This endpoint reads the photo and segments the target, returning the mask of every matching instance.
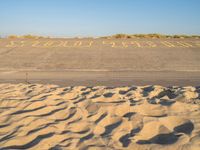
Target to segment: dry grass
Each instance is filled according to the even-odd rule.
[[[8,38],[11,39],[15,39],[20,38],[18,36],[14,35],[9,35]]]
[[[180,39],[191,38],[196,38],[200,39],[200,35],[190,35],[192,36],[186,35],[171,35],[155,34],[135,34],[131,35],[127,34],[116,34],[116,35],[101,37],[102,38],[107,39],[111,39],[113,38],[118,39],[122,39],[137,38],[152,38],[156,39],[165,38],[176,38]]]
[[[132,38],[131,35],[121,34],[117,34],[113,36],[113,37],[117,39],[126,38],[124,39],[128,38]]]
[[[11,35],[7,37],[10,39],[36,39],[49,38],[49,37],[38,36],[32,35],[28,34],[30,35],[21,35],[23,36]]]

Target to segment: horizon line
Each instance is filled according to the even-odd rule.
[[[151,37],[177,37],[175,36],[180,37],[200,37],[200,34],[170,34],[154,33],[138,33],[134,34],[120,33],[116,33],[116,34],[96,36],[67,36],[49,35],[33,34],[12,34],[1,36],[0,34],[0,38],[7,38],[11,37],[20,38],[32,37],[33,39],[33,37],[44,38],[102,38],[107,37],[107,38],[111,37],[115,37],[119,36],[119,38],[127,38],[131,37],[130,38],[135,36],[138,37],[150,36]]]

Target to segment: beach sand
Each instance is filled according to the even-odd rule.
[[[0,84],[0,149],[23,149],[44,150],[48,149],[55,150],[55,149],[74,150],[78,149],[82,150],[91,149],[89,150],[108,149],[155,150],[159,149],[188,150],[198,150],[200,146],[200,87],[180,87],[176,86],[170,87],[155,86],[121,87],[107,87],[103,86],[87,87],[83,86],[65,87],[61,87],[56,85],[30,84]]]

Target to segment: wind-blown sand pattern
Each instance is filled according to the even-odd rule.
[[[200,87],[178,87],[174,86],[169,88],[158,86],[122,87],[111,88],[107,87],[61,87],[54,85],[26,84],[0,84],[0,149],[32,149],[36,150],[57,149],[71,150],[78,149],[84,150],[87,149],[132,149],[136,150],[161,149],[196,150],[200,148]]]

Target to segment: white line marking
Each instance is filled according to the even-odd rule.
[[[51,45],[55,42],[53,41],[46,41],[48,42],[44,43],[45,44],[42,46],[47,47],[53,46]]]
[[[41,43],[38,41],[34,41],[32,45],[32,47],[36,47]]]
[[[158,47],[157,46],[154,42],[150,41],[145,42],[152,48]]]
[[[24,47],[25,42],[24,41],[10,41],[10,43],[8,45],[6,45],[6,47]],[[17,43],[16,43],[17,42]],[[18,43],[19,42],[19,43]],[[19,44],[19,45],[18,45]]]
[[[128,44],[126,42],[122,42],[122,44],[124,48],[128,48]]]
[[[131,44],[135,45],[135,43],[137,47],[140,48],[141,48],[141,46],[139,42],[137,41],[132,41]]]
[[[110,42],[111,41],[107,42],[103,41],[103,44],[106,45],[106,44],[110,45],[112,45],[110,46],[114,48],[116,44],[114,44],[116,43],[112,41]]]
[[[69,41],[65,41],[63,44],[64,47],[69,48],[75,47],[76,43],[75,43],[71,45],[70,46]]]
[[[170,47],[174,47],[176,46],[171,43],[167,41],[162,41],[161,43],[165,46],[169,47],[172,48]]]
[[[177,42],[178,44],[184,47],[188,48],[189,47],[193,47],[193,46],[185,42]]]

